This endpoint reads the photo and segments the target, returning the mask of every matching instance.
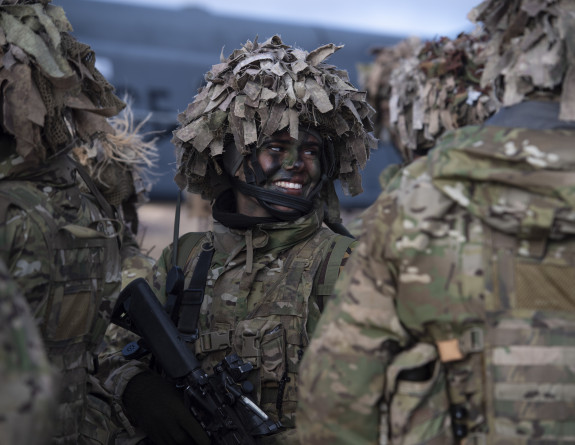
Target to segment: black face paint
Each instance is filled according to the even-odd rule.
[[[302,129],[297,140],[291,138],[289,132],[284,131],[274,135],[263,143],[258,150],[257,161],[266,179],[265,184],[260,184],[267,190],[303,198],[307,198],[321,180],[322,170],[320,161],[322,146],[321,137]]]
[[[271,215],[281,220],[294,220],[301,216],[310,212],[314,207],[314,197],[320,192],[326,179],[322,170],[323,144],[321,136],[317,132],[299,128],[298,140],[292,138],[287,130],[279,132],[264,140],[262,144],[248,156],[244,158],[243,167],[243,178],[232,180],[238,193],[238,208],[241,213],[253,216],[260,216]],[[259,209],[249,207],[246,197],[256,198],[252,203],[259,205]]]
[[[270,153],[271,161],[267,168],[263,170],[265,174],[268,179],[270,177],[281,168],[282,162],[281,158],[279,153],[272,153],[271,155]]]

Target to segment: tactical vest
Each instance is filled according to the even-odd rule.
[[[327,229],[320,229],[315,235],[289,249],[285,254],[283,271],[269,280],[266,269],[252,271],[255,277],[240,286],[238,298],[246,299],[253,292],[261,292],[265,288],[265,295],[244,319],[236,320],[220,318],[216,310],[211,313],[215,319],[212,324],[216,329],[209,330],[200,322],[198,339],[195,343],[195,351],[207,372],[211,372],[211,367],[232,351],[238,353],[243,359],[252,363],[258,372],[254,372],[251,380],[256,390],[257,404],[269,414],[281,419],[283,426],[290,428],[294,426],[294,416],[297,399],[297,376],[298,364],[309,341],[307,329],[310,318],[319,319],[322,308],[308,304],[312,291],[320,302],[330,296],[339,273],[343,258],[354,239],[336,234]],[[210,238],[201,233],[188,233],[180,238],[178,261],[185,273],[187,287],[197,263],[197,259],[204,243],[209,242]],[[212,299],[213,291],[211,287],[216,279],[210,270],[207,281],[205,302]]]
[[[397,356],[387,371],[388,422],[383,426],[382,437],[391,437],[391,443],[414,443],[437,444],[453,443],[476,444],[575,444],[575,237],[530,239],[523,240],[491,229],[458,207],[449,213],[450,236],[446,231],[439,235],[426,234],[425,251],[434,252],[432,262],[422,254],[408,255],[398,279],[398,314],[409,330],[416,331],[418,342]],[[410,274],[416,269],[419,276],[440,276],[441,280],[428,284],[433,300],[416,295],[415,289],[401,284],[414,279]],[[433,424],[434,437],[425,435],[426,428]],[[415,307],[427,308],[418,312]]]
[[[37,252],[41,257],[50,259],[50,275],[46,280],[48,285],[39,306],[35,308],[35,314],[50,361],[61,373],[62,386],[52,443],[63,444],[79,444],[79,430],[85,416],[86,393],[88,374],[94,370],[96,348],[102,341],[109,319],[107,315],[114,298],[118,295],[121,281],[119,248],[117,238],[118,228],[100,211],[98,206],[85,195],[79,197],[90,215],[99,217],[90,220],[78,221],[79,225],[62,222],[60,209],[54,207],[46,195],[38,191],[36,182],[4,180],[0,182],[0,221],[5,222],[9,207],[14,206],[24,210],[36,225],[47,229],[42,231],[44,251]],[[75,188],[71,188],[69,193],[81,193]]]

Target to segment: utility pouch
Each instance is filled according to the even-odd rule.
[[[97,317],[104,284],[101,280],[105,266],[107,248],[114,248],[115,239],[104,232],[90,228],[71,225],[67,225],[57,232],[54,241],[54,269],[52,281],[52,287],[53,291],[46,311],[49,315],[44,329],[44,334],[47,341],[81,341],[92,332]],[[84,264],[91,264],[91,268],[86,268]]]
[[[252,363],[254,367],[260,369],[261,383],[272,382],[279,382],[286,371],[286,337],[285,330],[281,323],[277,320],[261,319],[252,319],[240,322],[237,326],[236,331],[235,342],[236,350],[243,359]]]
[[[398,354],[387,370],[386,394],[388,410],[384,418],[388,418],[388,425],[382,425],[382,431],[386,431],[391,444],[415,443],[412,441],[417,437],[417,443],[426,443],[430,441],[441,443],[453,443],[450,425],[449,404],[444,369],[441,363],[435,347],[427,343],[418,343],[410,349]]]
[[[286,346],[285,331],[282,325],[280,323],[272,329],[265,332],[262,337],[260,346],[261,350],[262,364],[262,382],[274,381],[279,382],[286,372]]]

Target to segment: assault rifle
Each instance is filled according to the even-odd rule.
[[[220,445],[256,445],[256,437],[272,434],[278,431],[282,424],[271,419],[247,396],[254,388],[246,378],[253,367],[251,363],[245,362],[235,353],[224,358],[214,369],[213,374],[209,375],[203,371],[198,360],[185,343],[173,322],[158,300],[147,282],[141,277],[130,283],[120,294],[112,315],[112,322],[133,332],[141,337],[145,346],[152,354],[168,378],[174,380],[177,386],[184,389],[186,403],[194,416],[201,424],[213,443]]]

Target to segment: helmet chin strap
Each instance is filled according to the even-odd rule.
[[[304,198],[293,196],[280,192],[268,190],[263,188],[268,179],[257,158],[257,150],[253,149],[250,156],[251,168],[248,164],[246,157],[243,164],[245,178],[245,182],[240,180],[236,177],[232,177],[232,183],[241,193],[255,198],[261,206],[272,216],[282,221],[293,221],[304,215],[310,213],[314,207],[314,199],[321,191],[328,179],[325,173],[330,171],[326,158],[325,149],[320,151],[321,155],[320,161],[323,173],[319,182],[310,192],[308,196]],[[274,205],[289,208],[293,210],[280,210],[274,207]],[[318,133],[315,138],[322,140]]]
[[[314,198],[319,193],[327,179],[323,174],[322,178],[310,193],[308,197],[304,198],[289,195],[275,191],[267,190],[262,187],[247,183],[236,178],[233,178],[232,183],[241,193],[256,198],[261,207],[263,208],[271,215],[282,221],[293,221],[304,215],[310,213],[314,207]],[[276,205],[289,208],[294,210],[280,210],[274,207]]]

